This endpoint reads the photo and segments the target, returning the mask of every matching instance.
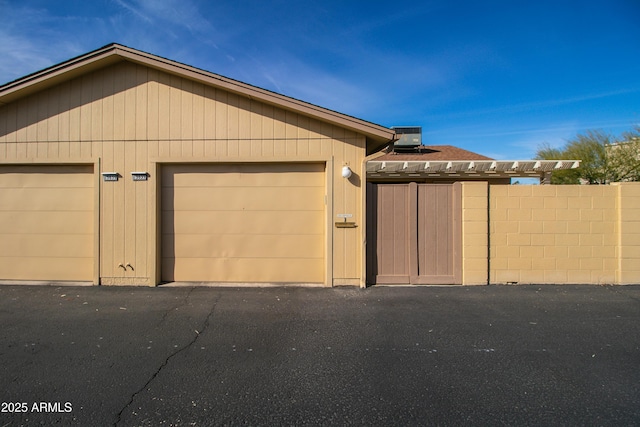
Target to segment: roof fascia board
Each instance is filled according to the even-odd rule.
[[[79,75],[88,71],[121,61],[122,59],[114,55],[115,45],[109,45],[95,51],[76,57],[64,62],[26,76],[17,80],[8,83],[0,87],[0,105],[6,104],[16,99],[39,90],[42,87],[49,86],[68,79],[70,74],[75,77],[75,71]]]

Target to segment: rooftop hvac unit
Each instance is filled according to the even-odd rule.
[[[396,133],[398,140],[394,144],[394,148],[399,149],[412,149],[418,147],[422,144],[422,127],[393,127]]]

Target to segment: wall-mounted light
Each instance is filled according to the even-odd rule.
[[[342,177],[346,179],[350,178],[352,174],[352,172],[349,166],[343,166],[342,171]]]
[[[148,179],[149,174],[146,172],[131,172],[133,182],[134,181],[147,181]]]
[[[115,172],[104,172],[102,173],[103,179],[103,181],[107,182],[110,181],[118,181],[119,177],[120,177],[119,173]]]

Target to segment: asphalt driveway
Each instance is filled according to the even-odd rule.
[[[563,286],[513,286],[334,289],[302,288],[143,288],[24,286],[0,286],[0,401],[0,425],[449,425],[640,425],[640,287]]]

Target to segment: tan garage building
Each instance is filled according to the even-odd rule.
[[[362,286],[365,282],[365,157],[393,140],[393,130],[114,43],[0,87],[0,242],[0,281],[80,281],[108,285],[155,285],[166,282],[283,283]],[[348,167],[352,175],[343,178],[343,168]]]

